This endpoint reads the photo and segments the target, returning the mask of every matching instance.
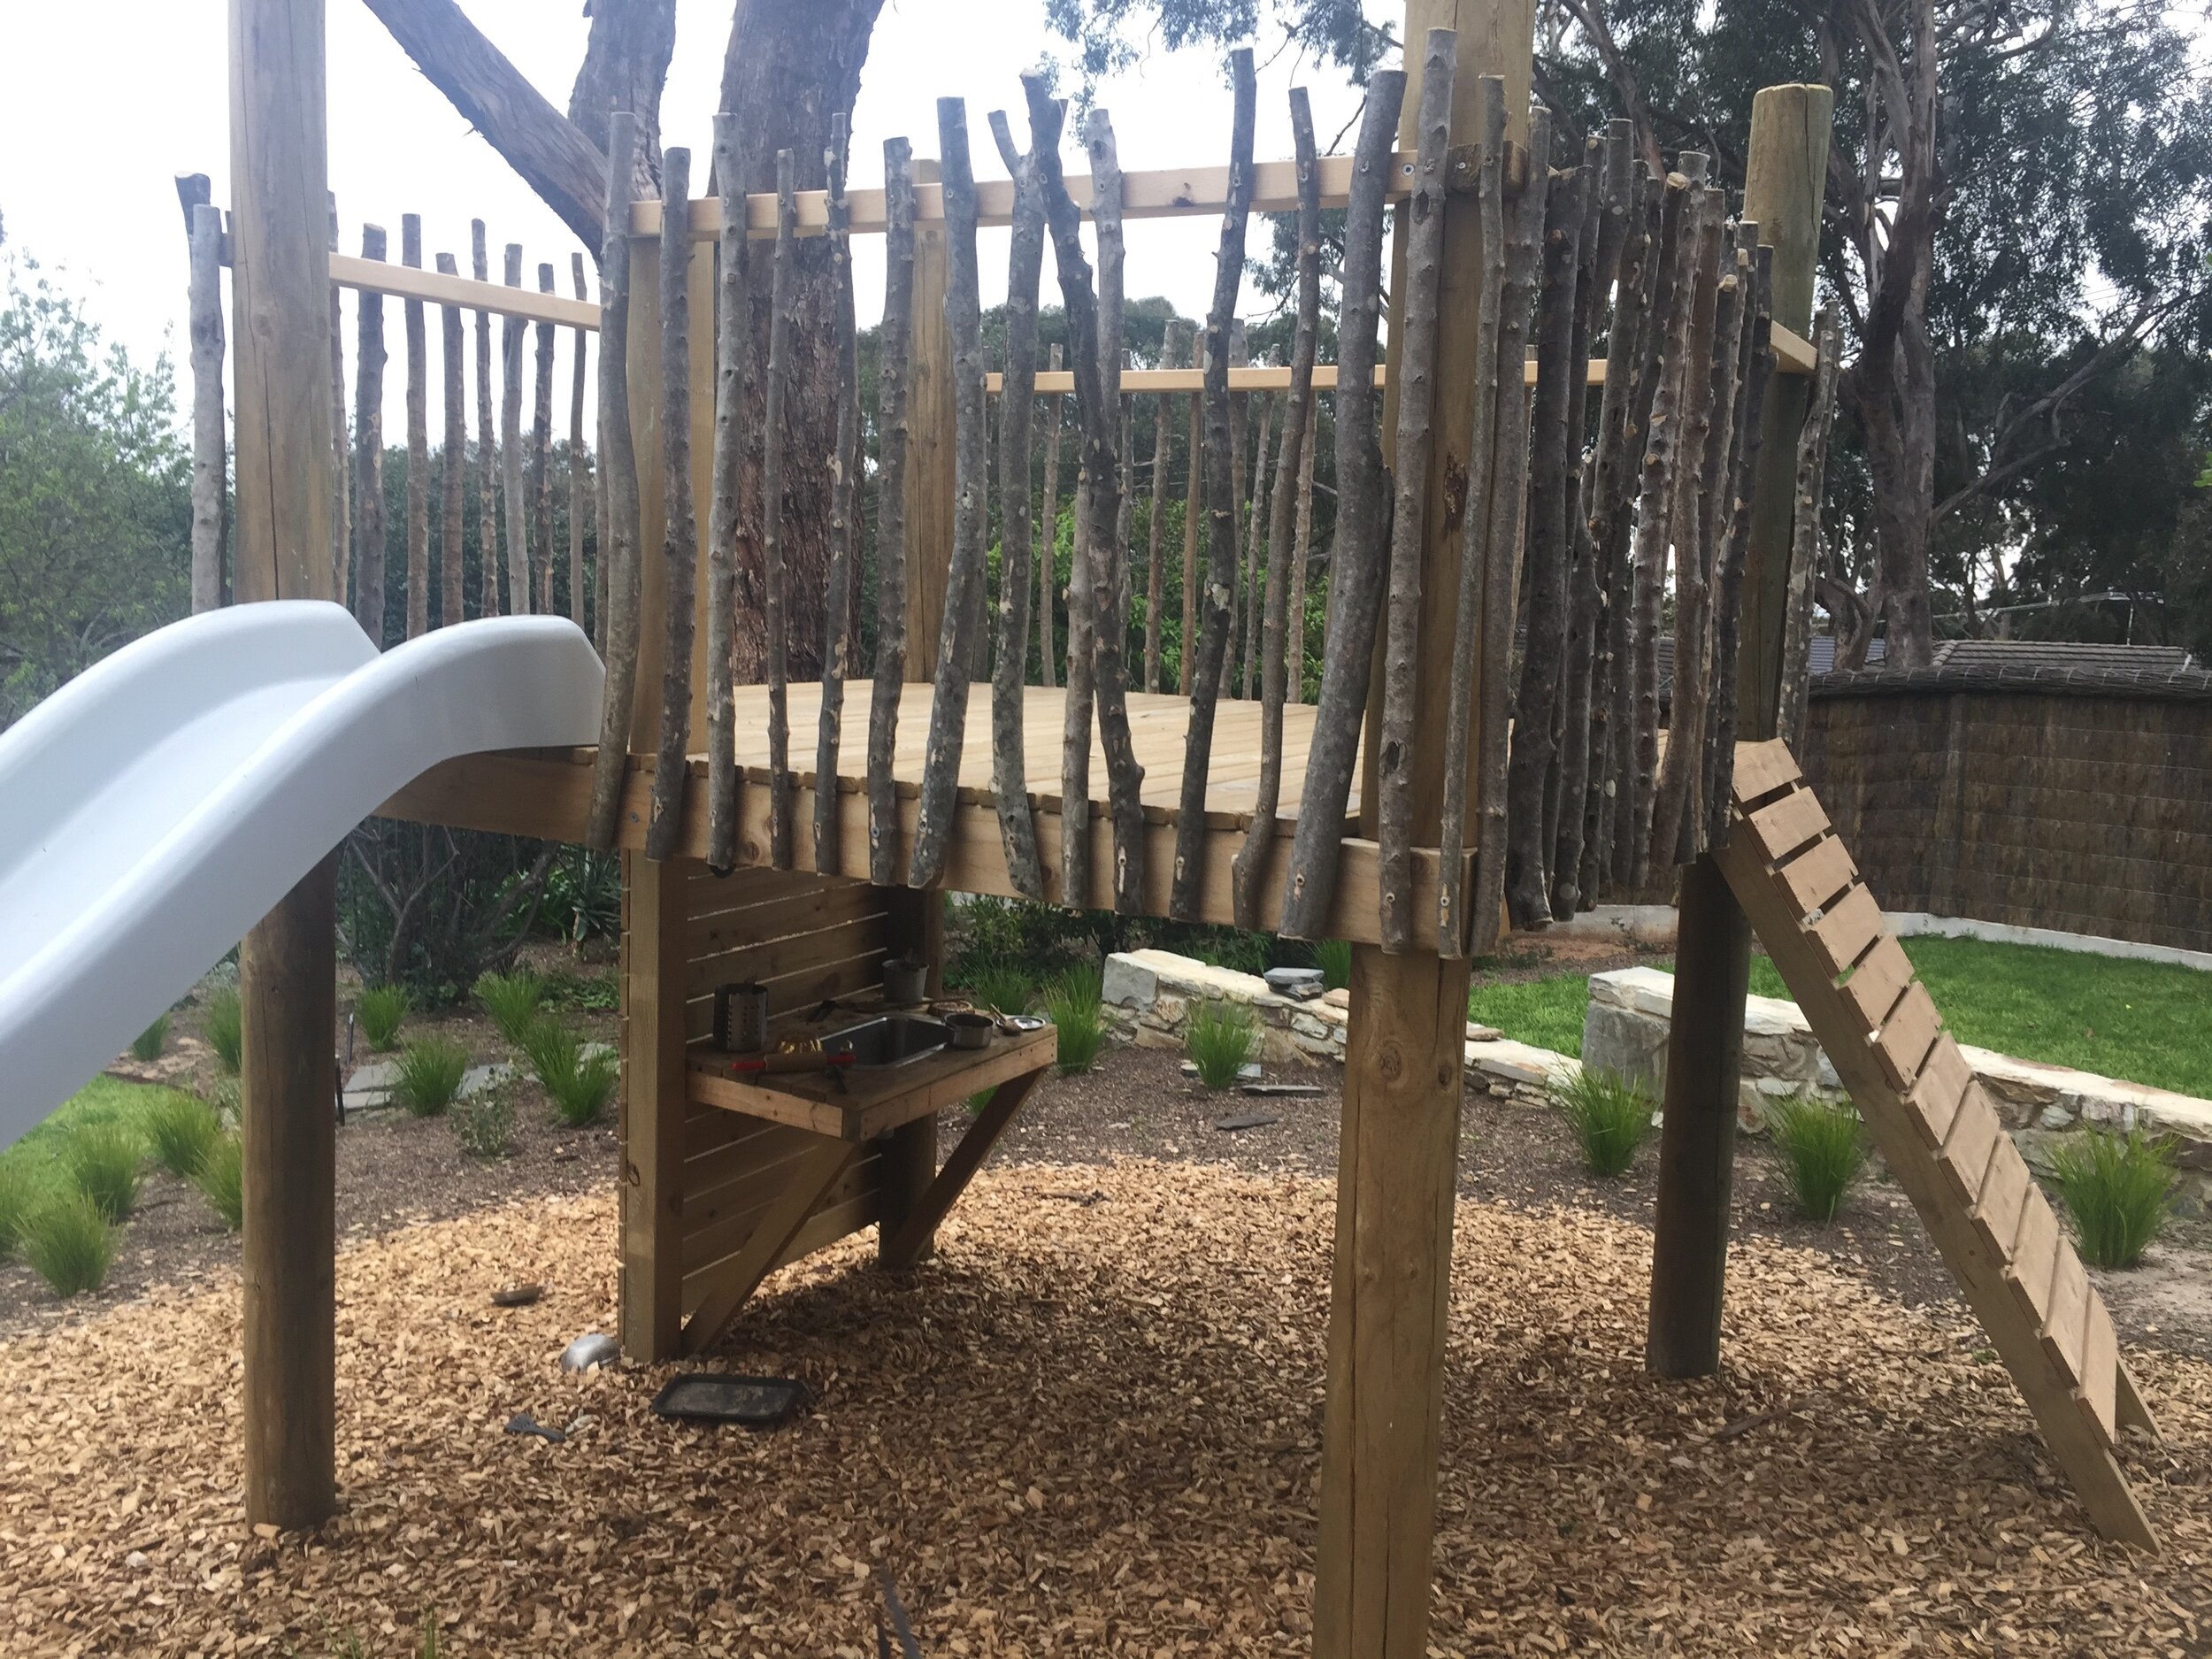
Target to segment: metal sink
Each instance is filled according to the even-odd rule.
[[[821,1038],[821,1048],[829,1054],[851,1053],[855,1066],[887,1067],[911,1062],[943,1049],[949,1042],[950,1032],[943,1021],[916,1015],[898,1013],[875,1017]]]

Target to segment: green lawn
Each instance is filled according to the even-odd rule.
[[[2041,948],[1931,937],[1901,941],[1955,1035],[1962,1041],[2016,1056],[2074,1067],[2194,1095],[2212,1097],[2212,974],[2176,965],[2116,959]],[[1585,975],[1567,974],[1531,983],[1479,987],[1470,994],[1470,1016],[1517,1040],[1578,1056],[1587,992]],[[1769,959],[1754,956],[1749,987],[1755,994],[1787,999],[1788,994]]]
[[[133,1083],[104,1075],[95,1079],[0,1156],[0,1162],[25,1168],[31,1180],[43,1187],[59,1188],[65,1180],[58,1163],[59,1154],[69,1135],[81,1127],[116,1122],[135,1123],[141,1114],[160,1096],[173,1092],[157,1086]]]

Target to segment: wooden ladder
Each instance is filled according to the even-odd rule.
[[[2113,1322],[2060,1223],[1896,940],[1784,741],[1740,744],[1736,755],[1731,838],[1713,855],[1865,1122],[1890,1171],[1907,1193],[2034,1415],[2046,1443],[2104,1535],[2154,1549],[2158,1540],[2113,1455],[2123,1426],[2156,1429],[2116,1345]]]

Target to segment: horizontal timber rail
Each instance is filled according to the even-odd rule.
[[[459,277],[435,271],[334,252],[327,255],[330,280],[334,287],[407,300],[417,300],[595,333],[601,322],[598,303]],[[232,265],[228,234],[225,235],[221,263]]]

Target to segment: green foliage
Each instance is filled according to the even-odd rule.
[[[1610,1071],[1585,1067],[1567,1078],[1555,1078],[1547,1090],[1555,1106],[1575,1135],[1587,1169],[1595,1175],[1611,1179],[1626,1172],[1650,1132],[1655,1102],[1640,1083]]]
[[[1833,1103],[1801,1095],[1772,1103],[1765,1117],[1789,1188],[1799,1212],[1823,1225],[1832,1221],[1842,1200],[1863,1167],[1865,1154],[1863,1125],[1856,1111],[1847,1102]]]
[[[2174,1148],[2170,1139],[2150,1139],[2136,1129],[2124,1135],[2089,1131],[2056,1148],[2050,1160],[2071,1218],[2084,1260],[2098,1267],[2124,1268],[2136,1266],[2170,1215],[2177,1180]]]
[[[38,1187],[21,1163],[12,1160],[0,1160],[0,1258],[14,1252],[27,1220],[36,1206],[39,1194]]]
[[[612,1011],[619,1008],[621,988],[615,974],[609,972],[585,974],[557,972],[546,977],[544,996],[545,1005],[590,1011]]]
[[[1344,988],[1348,986],[1352,953],[1352,946],[1345,941],[1321,941],[1312,946],[1315,963],[1323,974],[1325,987],[1331,990]]]
[[[519,969],[507,973],[488,972],[478,977],[474,986],[475,995],[508,1041],[519,1046],[536,1020],[545,992],[545,982],[539,975]]]
[[[549,843],[371,818],[348,838],[339,867],[339,917],[347,957],[366,982],[404,986],[420,1007],[438,1007],[463,999],[482,972],[508,966],[535,926],[558,849]],[[396,555],[392,568],[403,571],[403,557]]]
[[[171,1023],[170,1016],[165,1012],[159,1016],[132,1041],[131,1049],[134,1057],[143,1063],[150,1063],[159,1058],[166,1048]]]
[[[1056,978],[1044,991],[1041,1007],[1056,1029],[1058,1069],[1065,1075],[1089,1071],[1104,1045],[1106,1032],[1102,1006],[1102,973],[1098,967],[1072,968]]]
[[[365,988],[357,1001],[355,1010],[361,1030],[373,1049],[387,1053],[396,1046],[400,1028],[411,1008],[411,999],[404,986],[383,985]]]
[[[442,1115],[457,1097],[472,1059],[465,1045],[449,1038],[432,1037],[409,1041],[401,1054],[391,1096],[411,1115],[419,1118]]]
[[[213,1109],[197,1098],[177,1092],[164,1091],[148,1105],[140,1121],[145,1144],[157,1165],[180,1179],[191,1180],[220,1134],[221,1125]]]
[[[505,1157],[513,1148],[515,1109],[513,1089],[508,1082],[482,1089],[457,1103],[452,1117],[456,1137],[466,1155],[484,1162]]]
[[[619,1076],[617,1055],[599,1044],[588,1048],[577,1033],[557,1020],[544,1016],[533,1025],[521,1044],[541,1086],[546,1090],[557,1117],[567,1125],[580,1127],[595,1123],[614,1093]]]
[[[27,1219],[19,1239],[23,1258],[39,1273],[57,1296],[67,1298],[104,1286],[115,1254],[115,1229],[109,1216],[90,1194],[82,1193],[42,1205]]]
[[[62,1155],[63,1166],[73,1187],[93,1202],[111,1222],[126,1219],[134,1208],[140,1193],[144,1145],[134,1127],[119,1122],[86,1125],[70,1137]]]
[[[235,1076],[241,1069],[242,1051],[242,1009],[239,992],[234,987],[224,986],[210,990],[205,1002],[202,1024],[203,1033],[224,1069]]]
[[[1005,1014],[1024,1012],[1036,995],[1034,983],[1030,974],[1016,964],[1000,963],[971,969],[962,977],[961,988],[975,1004]]]
[[[238,1134],[227,1133],[218,1139],[204,1157],[193,1184],[229,1231],[238,1232],[242,1225],[242,1143]]]
[[[1002,964],[1018,964],[1042,979],[1057,972],[1073,959],[1096,960],[1107,950],[1119,948],[1117,921],[1110,913],[1064,910],[1057,906],[978,895],[949,908],[949,921],[952,949],[949,977],[956,983],[967,983],[971,973]]]
[[[1217,1091],[1234,1087],[1242,1067],[1253,1057],[1260,1036],[1250,1008],[1243,1003],[1211,999],[1190,1005],[1187,1016],[1185,1048],[1205,1087]]]
[[[591,939],[613,939],[618,931],[620,913],[620,869],[618,855],[575,847],[564,851],[547,873],[543,901],[539,911],[541,923],[576,947]]]
[[[165,357],[141,368],[119,347],[107,347],[75,302],[58,289],[27,256],[0,256],[0,730],[86,667],[141,634],[184,615],[188,604],[189,460],[178,419],[171,367]]]

